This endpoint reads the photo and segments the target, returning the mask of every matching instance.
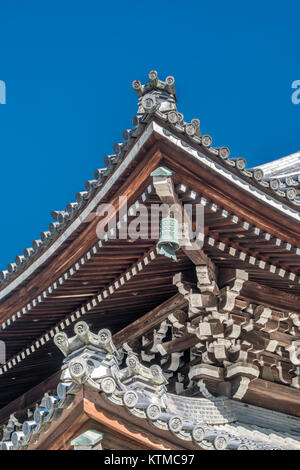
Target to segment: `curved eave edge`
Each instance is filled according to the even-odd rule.
[[[80,213],[43,253],[24,270],[16,273],[16,277],[7,280],[7,285],[0,292],[0,301],[8,295],[39,268],[43,264],[48,260],[80,225],[86,218],[92,210],[103,198],[113,186],[126,169],[134,159],[137,154],[154,132],[170,142],[189,155],[206,167],[227,180],[231,184],[235,185],[239,189],[254,197],[262,203],[266,204],[275,209],[285,216],[289,216],[297,222],[300,222],[300,213],[296,210],[271,196],[248,181],[247,175],[239,177],[236,173],[232,171],[236,167],[226,168],[223,159],[218,163],[197,149],[191,146],[196,142],[191,141],[191,145],[154,120],[152,120],[143,131],[133,146],[118,166],[103,184],[103,187],[90,200]],[[147,119],[152,115],[146,115],[144,121],[144,125]],[[161,112],[158,117],[155,113],[155,117],[162,118]],[[214,150],[213,148],[207,148],[208,152]]]

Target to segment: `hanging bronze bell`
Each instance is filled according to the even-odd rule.
[[[173,259],[177,262],[177,258],[175,252],[180,248],[179,237],[179,228],[178,221],[174,218],[169,216],[162,218],[160,225],[160,237],[157,246],[159,250],[159,254],[160,254]]]

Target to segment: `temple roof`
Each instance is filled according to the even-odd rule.
[[[136,355],[129,353],[124,362],[124,353],[115,347],[110,332],[106,329],[100,330],[98,334],[92,333],[85,322],[78,322],[74,327],[75,335],[71,339],[64,333],[58,333],[53,340],[65,356],[62,367],[62,375],[55,395],[46,393],[40,403],[36,404],[35,410],[27,409],[27,416],[17,419],[13,414],[4,428],[0,448],[4,450],[15,450],[30,449],[32,444],[36,444],[42,434],[46,431],[50,434],[49,428],[53,422],[58,420],[64,410],[70,407],[83,387],[98,393],[117,410],[121,407],[141,421],[146,421],[156,428],[175,437],[175,442],[182,442],[182,447],[186,449],[186,442],[202,449],[231,450],[300,450],[299,419],[253,406],[248,410],[223,396],[215,397],[208,392],[202,379],[197,384],[202,393],[202,397],[193,398],[167,393],[166,387],[167,381],[159,365],[153,365],[149,368],[142,365]],[[101,411],[101,399],[96,397],[97,409]]]
[[[300,151],[299,151],[290,155],[282,157],[264,164],[255,167],[255,169],[261,169],[264,174],[264,179],[276,178],[280,179],[282,183],[284,183],[288,186],[297,185],[299,184],[300,168]]]
[[[88,208],[92,207],[96,199],[96,195],[103,193],[103,189],[114,173],[118,179],[121,173],[117,171],[125,157],[131,151],[151,120],[156,119],[162,121],[177,134],[187,139],[190,145],[203,151],[228,170],[250,184],[255,195],[255,187],[267,194],[267,200],[273,199],[298,211],[297,207],[300,203],[300,196],[297,192],[299,152],[287,157],[250,169],[246,168],[247,164],[244,158],[229,158],[230,150],[226,146],[214,147],[212,138],[208,135],[202,135],[200,129],[200,120],[196,118],[186,122],[182,113],[177,110],[177,97],[175,89],[175,78],[170,76],[164,81],[159,79],[156,71],[149,71],[149,81],[143,85],[139,80],[135,80],[132,85],[139,98],[137,115],[133,119],[133,128],[123,130],[123,142],[116,143],[113,147],[114,154],[105,156],[104,160],[105,168],[94,170],[94,179],[86,181],[84,190],[77,192],[75,196],[75,201],[68,203],[65,209],[52,211],[51,215],[54,220],[49,224],[49,228],[42,232],[39,239],[33,240],[31,247],[25,248],[22,254],[16,256],[15,260],[9,263],[6,269],[0,272],[0,299],[12,290],[4,287],[10,283],[13,289],[36,269],[34,261],[38,259],[44,260],[66,240],[90,212]],[[15,283],[11,282],[19,277],[19,281]],[[282,170],[276,170],[279,164]],[[29,273],[22,276],[23,272]],[[295,212],[289,211],[291,215]]]
[[[1,339],[7,343],[7,362],[0,367],[0,382],[1,402],[3,406],[57,370],[58,353],[54,349],[52,339],[57,331],[69,331],[73,323],[83,316],[95,327],[109,327],[114,332],[119,331],[171,298],[178,291],[171,281],[176,273],[190,273],[199,260],[194,261],[180,248],[176,264],[160,255],[156,247],[157,239],[138,240],[111,238],[107,235],[102,241],[97,238],[95,212],[99,203],[115,201],[120,194],[129,196],[129,208],[118,218],[117,231],[133,218],[141,204],[150,207],[162,201],[154,189],[153,179],[162,174],[161,166],[170,168],[163,176],[173,175],[174,191],[180,204],[195,202],[203,207],[205,214],[205,231],[203,251],[220,272],[225,267],[249,272],[249,278],[237,300],[236,315],[261,329],[269,317],[267,330],[257,334],[273,347],[276,341],[271,338],[272,332],[280,337],[274,375],[283,388],[294,387],[288,394],[294,397],[299,383],[299,373],[291,366],[287,348],[291,348],[290,355],[296,349],[299,332],[300,257],[300,214],[297,207],[298,196],[293,200],[289,199],[295,188],[282,186],[278,178],[264,177],[261,168],[245,169],[247,163],[241,158],[230,158],[228,147],[213,147],[211,137],[201,134],[200,122],[197,118],[188,123],[177,109],[177,99],[172,76],[161,82],[151,70],[149,82],[144,85],[136,81],[132,84],[138,95],[138,111],[133,120],[133,129],[126,129],[123,134],[124,142],[113,145],[115,154],[105,157],[106,169],[95,169],[95,178],[85,183],[85,190],[76,194],[76,202],[69,204],[65,211],[53,211],[54,221],[38,241],[3,272],[0,290]],[[182,308],[182,300],[175,307]]]

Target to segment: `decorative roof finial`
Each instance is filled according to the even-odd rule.
[[[139,102],[138,115],[147,113],[151,113],[157,110],[164,113],[172,111],[177,111],[176,105],[177,99],[175,89],[175,80],[173,76],[168,76],[165,81],[159,80],[157,72],[155,70],[151,70],[148,75],[150,80],[145,84],[143,86],[139,80],[133,81],[132,85],[139,98]]]

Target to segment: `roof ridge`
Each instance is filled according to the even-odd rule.
[[[16,256],[14,262],[10,262],[5,270],[0,271],[0,289],[18,276],[33,260],[38,258],[47,248],[83,209],[92,199],[97,192],[111,176],[134,144],[137,138],[141,136],[148,122],[155,117],[166,122],[175,132],[185,136],[193,143],[202,147],[213,156],[219,158],[223,166],[229,166],[241,175],[243,179],[249,180],[268,194],[282,201],[283,199],[294,206],[300,205],[300,189],[296,189],[294,183],[285,187],[278,178],[264,178],[263,165],[246,169],[247,164],[245,158],[229,158],[230,152],[229,147],[212,147],[212,136],[201,134],[199,118],[195,118],[188,122],[184,122],[184,115],[177,110],[177,100],[174,77],[169,76],[163,81],[159,80],[157,72],[152,69],[149,73],[149,81],[143,85],[139,80],[133,81],[133,86],[139,98],[137,115],[133,117],[132,122],[134,129],[124,129],[123,136],[124,142],[115,143],[113,147],[114,154],[105,156],[104,160],[105,168],[96,169],[94,173],[94,179],[85,182],[85,190],[77,192],[75,196],[75,201],[68,203],[65,210],[56,210],[51,213],[54,220],[50,222],[48,230],[41,232],[40,239],[33,240],[32,246],[24,249],[23,254]]]

